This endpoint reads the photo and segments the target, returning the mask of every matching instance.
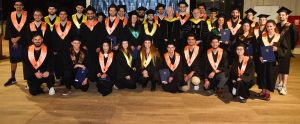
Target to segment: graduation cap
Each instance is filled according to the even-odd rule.
[[[136,9],[139,11],[146,11],[148,9],[142,6]]]
[[[102,16],[104,17],[102,18],[106,18],[106,15],[101,11],[102,12],[98,12],[96,15],[97,17]]]
[[[218,12],[220,10],[218,8],[214,7],[209,9],[211,13],[212,12]]]
[[[262,18],[266,18],[270,16],[271,15],[261,14],[256,17]]]
[[[87,3],[83,0],[77,0],[75,3],[76,8],[77,6],[81,6],[85,8],[86,4]]]
[[[126,5],[118,5],[118,11],[121,7],[122,8],[125,10],[126,13],[127,11]]]
[[[277,12],[277,13],[284,12],[289,15],[292,11],[289,9],[285,7],[281,7]]]
[[[247,13],[245,14],[252,13],[253,15],[257,14],[257,12],[251,8],[250,8],[244,12]]]
[[[96,10],[93,6],[89,5],[84,11],[84,13],[88,13],[86,12],[89,11],[89,10],[94,12],[95,14]]]
[[[183,4],[188,7],[188,5],[186,1],[184,0],[183,0],[179,2],[178,5],[179,7],[182,3]]]
[[[241,25],[242,23],[242,25],[246,23],[251,24],[254,22],[248,19],[249,18],[244,18],[240,23]]]
[[[164,10],[166,6],[167,5],[160,3],[158,3],[155,9],[158,10],[158,8],[163,7]]]
[[[136,12],[135,10],[128,13],[129,18],[132,18],[130,17],[134,15],[138,16],[137,10]]]
[[[155,14],[157,12],[155,10],[151,9],[147,10],[146,13],[147,15],[151,14]]]

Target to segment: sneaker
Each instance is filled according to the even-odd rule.
[[[120,89],[115,85],[112,87],[116,90]]]
[[[27,90],[29,90],[29,87],[27,83],[25,86],[26,91]]]
[[[62,94],[64,96],[66,96],[70,94],[71,92],[71,90],[69,89],[65,89]]]
[[[282,87],[281,91],[280,89],[280,94],[283,95],[287,95],[287,88],[286,87]]]
[[[6,87],[16,84],[16,79],[15,78],[11,78],[3,85]]]
[[[55,91],[53,87],[52,86],[49,90],[49,95],[54,95],[55,93]]]
[[[197,91],[201,88],[199,86],[195,86],[193,87],[195,91]]]
[[[281,91],[283,86],[281,85],[283,84],[279,84],[275,86],[275,90],[276,89],[280,92]]]

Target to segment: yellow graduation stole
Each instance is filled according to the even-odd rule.
[[[173,22],[178,20],[179,19],[174,17],[173,19],[167,19],[166,17],[163,19],[169,22]]]
[[[132,55],[131,54],[127,55],[125,51],[122,50],[122,52],[124,56],[129,67],[132,67]]]
[[[51,25],[49,16],[45,16],[47,17],[44,17],[45,22],[50,26],[50,30],[53,31],[53,29],[54,25],[60,22],[60,18],[58,17],[56,17],[56,19],[54,23],[53,25],[52,23]]]
[[[155,23],[153,23],[153,27],[151,33],[148,28],[148,23],[144,23],[144,28],[146,35],[153,36],[157,29],[157,24]]]
[[[197,24],[201,21],[204,21],[204,19],[196,19],[193,18],[189,20],[195,24]]]
[[[86,15],[82,15],[83,17],[81,18],[83,18],[81,23],[78,22],[78,19],[75,13],[74,15],[73,13],[72,18],[72,19],[75,25],[78,29],[80,29],[80,25],[85,22],[87,21],[87,16]]]
[[[142,62],[143,67],[146,68],[150,63],[152,59],[152,56],[150,52],[149,57],[148,55],[146,60],[146,57],[142,55],[142,51],[140,54],[140,55]]]

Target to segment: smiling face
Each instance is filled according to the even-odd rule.
[[[55,15],[57,10],[55,7],[48,7],[48,13],[51,15]]]
[[[34,12],[33,16],[35,21],[40,22],[42,20],[43,16],[41,12],[42,11],[34,11]]]
[[[137,15],[132,15],[131,17],[131,21],[132,23],[136,23],[138,19]]]
[[[109,43],[103,43],[102,48],[105,53],[107,53],[109,51],[110,47]]]
[[[211,12],[210,15],[212,18],[216,18],[217,14],[217,12]]]
[[[275,32],[276,26],[274,23],[270,22],[269,21],[266,25],[266,28],[267,32]]]
[[[232,18],[237,19],[239,17],[240,13],[238,10],[233,10],[231,13]]]
[[[176,48],[175,48],[174,44],[169,44],[167,47],[167,51],[170,53],[174,53]]]
[[[259,18],[259,23],[258,21],[259,25],[265,25],[267,21],[267,18]]]
[[[196,38],[193,36],[189,36],[187,40],[188,41],[188,45],[192,46],[196,45]]]
[[[122,44],[121,44],[123,48],[123,49],[127,49],[129,45],[128,42],[129,41],[122,41]]]
[[[160,15],[164,14],[164,10],[165,12],[164,7],[159,7],[158,10],[157,10]]]
[[[279,20],[282,21],[286,21],[288,18],[288,14],[285,12],[280,12],[279,15]]]
[[[124,17],[126,13],[124,8],[119,8],[118,15],[122,17]]]
[[[219,17],[221,18],[218,18],[218,24],[222,26],[224,25],[225,19],[223,17]]]
[[[71,46],[72,45],[74,49],[79,49],[81,44],[82,43],[78,40],[75,40],[71,42]]]
[[[81,13],[80,14],[83,12],[84,8],[84,7],[79,5],[75,7],[77,8],[76,9],[77,13]]]
[[[200,10],[198,9],[194,9],[192,13],[194,18],[196,18],[196,19],[200,18]]]
[[[188,7],[184,4],[180,4],[179,6],[180,12],[186,12],[187,8]]]
[[[117,12],[117,9],[113,7],[109,8],[109,15],[112,16],[116,16]]]
[[[88,19],[89,20],[93,20],[95,16],[95,14],[92,10],[88,10],[86,14]]]
[[[16,10],[17,11],[22,11],[24,6],[22,2],[15,2],[14,7]]]
[[[172,7],[168,7],[167,10],[167,15],[169,16],[173,16],[174,15],[174,11]]]
[[[144,47],[148,49],[150,49],[150,48],[152,44],[150,40],[145,40],[144,43]]]
[[[42,36],[38,35],[34,36],[32,40],[33,44],[37,47],[40,47],[42,44],[43,40]]]
[[[249,31],[250,29],[250,24],[248,23],[244,23],[242,28],[244,32],[245,31]]]
[[[244,55],[245,51],[244,47],[240,46],[237,46],[236,51],[237,55],[239,56]]]
[[[60,20],[62,21],[66,21],[67,19],[67,12],[63,11],[62,10],[59,14]]]
[[[212,39],[211,43],[211,47],[215,49],[219,47],[220,43],[218,39]]]

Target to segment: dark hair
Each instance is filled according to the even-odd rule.
[[[111,45],[111,44],[109,40],[105,39],[107,40],[105,40],[102,42],[100,51],[103,53],[104,53],[103,48],[103,46],[106,42],[109,46],[109,51],[107,52],[111,52],[111,48],[112,50]]]
[[[119,43],[119,49],[120,51],[124,51],[124,47],[123,49],[122,43],[126,41],[127,43],[128,41],[128,46],[127,51],[130,55],[132,52],[132,51],[130,47],[130,42],[127,40],[123,40],[121,43],[120,45]]]
[[[34,31],[32,34],[32,38],[34,38],[38,36],[40,36],[42,39],[43,37],[42,33],[38,31]]]
[[[192,33],[191,33],[187,35],[187,38],[191,37],[195,37],[193,38],[196,39],[196,35]]]
[[[197,6],[198,9],[200,7],[198,6],[203,6],[206,11],[206,7],[205,3],[199,3]]]
[[[218,19],[216,21],[216,28],[220,27],[219,26],[219,22],[217,21],[221,18],[224,18],[224,23],[222,28],[224,29],[228,28],[227,24],[226,23],[226,18],[224,17],[218,17]]]
[[[278,33],[279,32],[277,26],[276,27],[276,22],[274,20],[270,19],[271,20],[267,20],[266,24],[271,23],[275,26],[275,32]],[[267,33],[267,30],[266,31]]]
[[[35,12],[39,12],[43,15],[44,15],[42,11],[40,9],[36,9],[32,12],[32,16],[33,16]]]

